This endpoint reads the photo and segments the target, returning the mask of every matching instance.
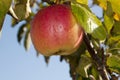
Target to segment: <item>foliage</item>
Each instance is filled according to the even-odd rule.
[[[114,73],[119,75],[120,73],[120,31],[119,33],[120,25],[120,4],[119,0],[92,0],[92,4],[91,5],[87,5],[89,4],[88,0],[44,0],[40,1],[34,0],[14,0],[14,2],[11,1],[13,0],[0,0],[0,34],[2,30],[2,25],[6,14],[8,14],[12,16],[12,27],[17,27],[15,26],[19,24],[17,23],[24,21],[24,22],[20,27],[18,30],[17,38],[19,43],[21,43],[21,41],[23,41],[25,49],[28,50],[30,46],[31,42],[29,33],[30,29],[30,23],[32,20],[37,11],[44,7],[52,5],[59,2],[60,3],[68,5],[71,5],[71,9],[79,24],[81,24],[85,31],[85,36],[86,34],[84,41],[80,47],[74,54],[66,56],[60,56],[60,61],[65,60],[70,66],[70,73],[73,80],[101,80],[101,76],[104,80],[107,79],[103,77],[107,75],[102,75],[102,73],[109,75],[108,77],[112,79],[112,80],[115,78],[111,75],[113,75],[117,78],[119,77],[113,74]],[[100,7],[103,11],[104,12],[100,12],[103,14],[101,18],[96,15],[91,11],[91,7],[95,7],[93,6],[96,5]],[[47,63],[49,63],[49,61],[50,57],[48,57],[44,56],[46,64]],[[106,72],[103,71],[103,72],[100,71],[99,68],[103,68],[100,70],[105,70]],[[33,5],[37,5],[37,7],[36,7]]]
[[[6,13],[8,12],[10,5],[10,4],[12,0],[6,0],[8,1],[1,0],[0,3],[0,35],[1,33],[2,26]],[[7,5],[4,5],[5,4]],[[3,9],[3,7],[4,7],[4,8]]]

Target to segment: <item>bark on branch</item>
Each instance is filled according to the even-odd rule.
[[[103,62],[102,58],[100,58],[97,54],[96,52],[95,54],[95,51],[92,46],[91,47],[90,41],[86,33],[84,33],[84,41],[86,45],[87,49],[91,56],[95,64],[97,69],[103,80],[110,80],[108,76],[108,74],[104,63]]]

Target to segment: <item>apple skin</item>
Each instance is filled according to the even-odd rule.
[[[35,16],[32,21],[31,26],[30,33],[32,41],[34,46],[37,51],[45,56],[58,55],[69,55],[76,51],[80,45],[82,41],[83,35],[83,30],[79,24],[77,22],[74,16],[73,15],[70,7],[66,5],[62,4],[57,4],[55,5],[49,6],[40,10]]]

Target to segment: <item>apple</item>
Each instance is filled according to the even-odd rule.
[[[37,51],[45,56],[58,55],[69,55],[76,51],[80,45],[82,41],[83,35],[83,30],[79,24],[77,22],[73,14],[72,13],[71,8],[69,6],[62,4],[54,4],[56,5],[49,6],[44,8],[39,11],[38,12],[34,17],[32,21],[31,26],[30,33],[32,41],[34,46]]]

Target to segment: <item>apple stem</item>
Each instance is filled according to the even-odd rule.
[[[92,46],[91,47],[90,41],[86,33],[84,31],[84,41],[86,45],[87,49],[91,56],[93,60],[95,65],[96,65],[97,70],[100,74],[103,80],[110,80],[108,74],[107,70],[106,69],[105,65],[103,61],[97,54],[99,52],[96,53]],[[104,54],[101,55],[104,56]]]
[[[55,4],[56,2],[56,4],[60,4],[61,0],[56,0]]]

